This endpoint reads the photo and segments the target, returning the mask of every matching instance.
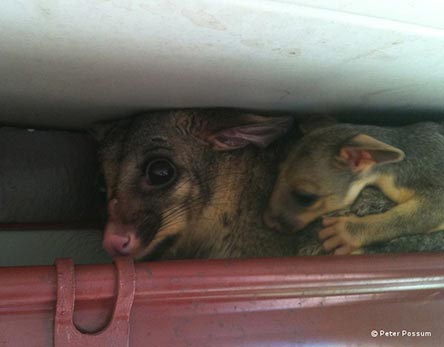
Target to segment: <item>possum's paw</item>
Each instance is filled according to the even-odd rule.
[[[360,253],[360,249],[362,245],[361,239],[354,233],[349,230],[349,225],[352,221],[354,217],[346,216],[340,217],[325,217],[323,220],[323,224],[324,228],[319,232],[319,237],[323,243],[323,248],[328,252],[332,251],[335,255],[358,254]]]

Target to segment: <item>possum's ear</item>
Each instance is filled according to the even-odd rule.
[[[211,133],[205,137],[205,141],[211,144],[215,150],[222,151],[226,151],[233,150],[245,147],[251,144],[260,148],[264,148],[283,135],[292,127],[293,121],[293,117],[267,117],[249,114],[239,116],[241,125],[228,127]]]
[[[106,138],[108,138],[117,130],[128,127],[130,123],[130,119],[121,119],[123,120],[118,120],[98,122],[93,124],[87,129],[89,134],[99,143],[104,142]]]
[[[323,116],[313,116],[309,118],[307,118],[303,120],[299,123],[299,127],[302,133],[306,134],[315,130],[336,124],[338,122],[333,118],[325,115]]]
[[[365,134],[358,134],[349,140],[342,146],[336,159],[338,164],[349,168],[354,172],[361,172],[375,165],[378,165],[402,161],[406,157],[403,151],[399,149]]]

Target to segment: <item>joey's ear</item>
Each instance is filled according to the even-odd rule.
[[[222,151],[226,151],[233,150],[245,147],[250,144],[254,145],[261,148],[264,148],[277,139],[285,134],[291,127],[293,123],[292,117],[267,117],[248,114],[240,116],[242,125],[234,126],[216,131],[206,136],[205,141],[211,144],[215,150]]]
[[[403,151],[397,148],[380,141],[370,136],[363,134],[358,134],[341,147],[339,154],[336,158],[337,162],[342,166],[346,166],[355,172],[361,172],[372,167],[373,165],[380,164],[384,164],[398,162],[404,159],[405,155]]]
[[[299,123],[299,127],[301,131],[304,135],[317,129],[337,124],[337,122],[334,118],[324,115],[322,116],[314,116],[307,118],[303,120]]]

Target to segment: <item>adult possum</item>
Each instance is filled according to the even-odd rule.
[[[185,111],[155,112],[103,126],[98,133],[100,144],[100,153],[108,194],[108,221],[104,236],[104,248],[112,255],[131,255],[138,259],[147,258],[177,259],[182,258],[224,258],[266,256],[289,256],[298,254],[297,240],[299,235],[276,234],[266,228],[262,222],[261,215],[272,187],[285,141],[279,141],[292,126],[292,118],[264,117],[227,110],[189,110]]]

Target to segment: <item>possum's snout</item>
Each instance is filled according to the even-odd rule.
[[[103,238],[103,248],[112,256],[131,256],[137,259],[153,251],[159,243],[159,237],[163,237],[161,230],[161,220],[157,213],[143,209],[143,215],[141,219],[141,212],[134,209],[134,204],[129,203],[123,199],[114,198],[108,202],[108,221],[105,227]]]
[[[117,209],[118,203],[116,199],[112,199],[108,205],[109,220],[105,228],[103,239],[103,248],[112,256],[116,256],[120,255],[124,256],[133,255],[139,248],[140,250],[141,242],[137,229],[132,223],[123,223],[118,216]]]
[[[103,246],[106,251],[112,256],[122,255],[125,256],[130,255],[140,246],[140,242],[134,233],[118,234],[117,233],[105,232],[103,242]]]
[[[263,216],[263,220],[265,224],[271,229],[278,232],[290,232],[299,231],[307,225],[297,218],[292,215],[291,219],[287,216],[283,214],[273,214],[268,208]]]

